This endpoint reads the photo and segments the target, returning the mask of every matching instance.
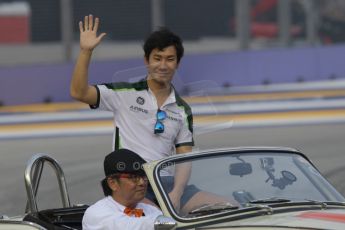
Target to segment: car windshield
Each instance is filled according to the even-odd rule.
[[[289,152],[269,151],[243,151],[234,153],[230,152],[215,153],[194,155],[163,162],[157,168],[158,184],[162,194],[168,201],[168,205],[172,213],[178,217],[183,218],[190,218],[217,213],[233,211],[242,209],[259,204],[282,203],[286,202],[314,200],[315,201],[328,201],[345,202],[344,198],[329,184],[311,164],[308,160],[301,155]],[[175,184],[185,184],[180,202],[175,202],[180,195],[178,186],[174,186],[174,180],[179,182]]]

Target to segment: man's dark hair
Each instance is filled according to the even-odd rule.
[[[182,39],[178,36],[166,28],[164,27],[163,27],[158,30],[153,32],[149,36],[145,41],[144,45],[143,46],[144,51],[146,60],[149,60],[149,57],[153,49],[158,48],[156,49],[162,50],[167,47],[172,45],[175,47],[177,56],[177,63],[179,63],[184,53],[184,48],[182,44]]]
[[[107,178],[106,178],[101,181],[101,185],[103,190],[104,196],[110,196],[112,195],[112,191],[110,187],[109,187],[107,182]]]

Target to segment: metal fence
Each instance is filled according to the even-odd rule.
[[[64,11],[71,10],[71,21],[74,39],[78,38],[78,21],[90,13],[99,16],[102,20],[101,30],[106,31],[110,40],[142,40],[152,29],[157,12],[161,17],[159,23],[163,24],[179,34],[185,39],[190,40],[211,36],[234,37],[236,30],[235,20],[239,21],[242,17],[235,14],[242,9],[237,6],[247,2],[246,14],[251,23],[249,27],[250,35],[273,38],[279,36],[275,31],[280,32],[284,24],[284,13],[293,38],[306,37],[308,32],[308,20],[313,20],[317,25],[317,36],[322,36],[329,41],[337,42],[345,40],[342,29],[345,25],[344,1],[334,0],[208,0],[104,0],[98,1],[88,0],[0,0],[0,4],[19,2],[27,2],[30,7],[30,33],[32,42],[47,42],[62,41],[62,29],[71,25],[63,24]],[[62,2],[68,2],[69,9]],[[309,16],[310,10],[313,15]]]
[[[62,44],[65,60],[71,60],[73,43],[77,43],[79,36],[78,21],[82,20],[85,15],[92,14],[101,18],[100,31],[108,33],[105,38],[108,42],[141,41],[156,27],[161,25],[166,26],[178,34],[186,41],[197,41],[213,38],[229,39],[238,42],[237,49],[250,49],[256,41],[260,41],[260,47],[283,47],[303,44],[310,45],[341,43],[345,41],[345,0],[339,0],[102,0],[98,1],[90,0],[0,0],[0,35],[1,54],[8,50],[2,45],[19,42],[30,44]],[[23,31],[16,21],[16,27],[10,24],[8,14],[2,10],[4,4],[19,3],[27,4],[30,10],[27,21],[22,20],[23,24],[27,23],[27,38],[17,39],[24,34],[18,34],[18,31]],[[7,57],[0,57],[5,62],[0,65],[6,65],[6,63],[15,63],[15,61],[9,62]],[[15,53],[12,57],[19,57]]]

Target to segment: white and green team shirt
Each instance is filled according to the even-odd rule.
[[[193,119],[191,109],[185,101],[173,90],[163,105],[159,108],[155,96],[148,87],[146,79],[135,83],[127,83],[123,82],[98,85],[96,86],[98,97],[97,104],[89,107],[93,109],[99,109],[113,112],[115,126],[113,144],[113,149],[127,148],[139,154],[148,162],[162,158],[174,154],[175,147],[184,146],[193,146]],[[167,115],[166,119],[162,121],[164,125],[164,132],[159,134],[154,134],[154,126],[156,122],[156,114],[158,109],[165,111]]]

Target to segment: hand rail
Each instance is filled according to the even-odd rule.
[[[46,161],[52,167],[56,174],[59,185],[61,197],[62,199],[63,207],[71,207],[65,177],[62,169],[56,160],[46,154],[38,153],[33,156],[28,162],[25,170],[24,177],[27,195],[28,197],[28,201],[25,213],[37,213],[38,209],[36,199],[38,189],[44,164]]]

